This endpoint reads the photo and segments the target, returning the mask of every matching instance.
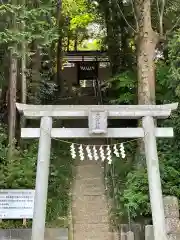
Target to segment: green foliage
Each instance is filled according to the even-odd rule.
[[[58,40],[60,34],[62,38],[70,37],[72,41],[77,37],[75,36],[82,38],[81,33],[87,32],[87,26],[94,21],[95,14],[91,10],[93,5],[84,0],[62,0],[62,8],[60,9],[61,33],[59,33],[58,25],[57,21],[56,2],[52,1],[47,1],[39,2],[39,6],[35,6],[33,2],[25,5],[17,4],[11,4],[9,3],[0,5],[0,17],[4,23],[0,27],[1,28],[0,35],[0,43],[7,43],[9,48],[14,48],[17,44],[21,44],[22,42],[26,42],[26,44],[31,44],[35,40],[38,45],[42,47],[50,45]],[[16,50],[16,54],[20,54],[18,49],[13,49]],[[84,38],[88,35],[85,33]],[[68,44],[65,41],[64,45]]]
[[[141,216],[145,217],[149,217],[151,213],[150,205],[148,184],[147,173],[146,169],[141,168],[137,168],[133,163],[133,157],[128,153],[129,156],[127,158],[126,163],[119,161],[119,159],[116,160],[113,167],[114,171],[113,175],[109,175],[109,182],[114,181],[116,187],[115,196],[111,192],[111,197],[115,198],[118,203],[116,209],[114,209],[114,213],[118,218],[119,220],[126,216],[129,209],[131,218],[136,218]],[[171,140],[163,140],[158,140],[158,151],[160,166],[162,185],[164,195],[170,195],[177,196],[180,200],[180,188],[179,190],[180,182],[180,165],[179,161],[180,155],[180,146],[177,139]],[[172,120],[171,125],[172,127]]]
[[[52,14],[53,8],[48,4],[41,4],[41,6],[37,8],[33,8],[32,5],[28,6],[17,5],[9,4],[2,4],[0,7],[0,14],[2,19],[5,19],[5,23],[3,28],[0,34],[0,43],[8,43],[10,48],[15,44],[19,44],[23,42],[30,43],[35,40],[41,45],[49,45],[58,37],[57,32],[56,23]],[[14,25],[12,25],[12,19],[14,19]]]
[[[69,190],[72,179],[72,161],[69,155],[69,145],[65,144],[55,141],[52,142],[51,160],[49,182],[48,196],[47,219],[47,225],[55,227],[56,226],[62,226],[67,225],[68,210],[69,204]],[[36,164],[37,160],[38,144],[35,140],[32,144],[32,142],[26,142],[27,147],[25,150],[15,149],[13,158],[10,160],[6,159],[7,147],[7,135],[4,130],[5,128],[1,126],[0,129],[0,149],[1,147],[0,156],[0,189],[35,189]],[[4,228],[11,227],[15,227],[22,226],[22,221],[4,221],[0,226]],[[31,221],[28,221],[27,227],[31,225]]]
[[[127,174],[127,181],[125,184],[125,189],[121,200],[126,208],[129,209],[132,217],[136,217],[138,215],[144,215],[144,216],[148,215],[150,211],[150,207],[148,193],[148,186],[147,173],[145,169],[138,169],[140,170],[135,170]]]
[[[79,28],[86,28],[93,20],[93,16],[94,15],[85,13],[80,15],[79,15],[73,18],[72,19],[70,23],[71,25],[71,30],[73,30]]]
[[[147,173],[146,169],[136,167],[135,162],[134,155],[128,147],[128,156],[127,161],[131,161],[131,164],[120,163],[116,159],[115,164],[113,177],[109,177],[110,182],[114,179],[116,187],[116,191],[115,198],[118,202],[118,206],[115,211],[115,215],[121,220],[123,216],[127,218],[127,209],[129,209],[131,217],[136,219],[142,216],[145,217],[150,217],[151,214],[148,187]],[[158,145],[158,153],[160,164],[161,179],[163,192],[164,195],[172,195],[177,196],[180,200],[180,160],[180,108],[177,109],[170,119],[158,121],[159,126],[174,127],[175,137],[172,139],[161,139],[157,141]],[[156,78],[157,84],[156,88],[157,94],[157,103],[160,104],[179,101],[179,92],[176,90],[179,84],[178,80],[178,74],[175,75],[171,68],[179,65],[175,65],[176,59],[175,57],[173,61],[168,62],[161,60],[156,63]],[[170,54],[174,53],[179,54],[174,50],[170,50]],[[175,45],[177,50],[180,46]],[[127,168],[124,170],[123,166]],[[120,89],[118,93],[121,93]]]
[[[180,48],[180,29],[178,29],[173,35],[169,42],[169,59],[170,69],[170,73],[171,79],[174,81],[170,81],[170,87],[175,89],[175,92],[176,96],[180,97],[180,83],[179,85],[180,79],[180,54],[179,56]]]
[[[101,49],[101,44],[98,40],[94,40],[89,42],[90,41],[86,40],[81,44],[83,45],[79,47],[79,50],[83,50],[94,51],[92,50],[96,51]]]
[[[70,185],[72,181],[72,159],[70,155],[69,154],[69,145],[57,142],[54,141],[54,150],[52,151],[51,158],[51,166],[49,183],[48,204],[47,218],[48,226],[59,226],[61,222],[66,222],[63,220],[67,220],[69,203],[70,200],[69,195],[69,191]]]
[[[169,92],[170,84],[170,80],[169,67],[165,62],[161,60],[156,63],[156,80],[157,78],[156,85],[156,98],[157,104],[160,103],[165,103],[166,99],[171,99],[172,96],[170,95],[172,94],[170,90]]]
[[[136,78],[135,73],[130,71],[125,71],[127,72],[123,72],[114,76],[106,82],[106,84],[104,88],[104,91],[108,91],[108,100],[109,100],[111,104],[134,104],[136,101],[137,82]]]
[[[125,185],[124,186],[124,190],[120,199],[121,204],[125,209],[122,208],[121,211],[126,211],[127,207],[130,209],[131,217],[133,218],[141,216],[149,217],[151,213],[150,206],[149,194],[148,185],[147,174],[146,169],[141,169],[143,168],[137,169],[135,168],[134,170],[129,172],[126,177]],[[158,141],[158,152],[160,164],[161,179],[162,183],[163,195],[170,195],[177,196],[180,200],[180,191],[179,187],[180,183],[180,173],[179,168],[180,170],[179,157],[180,157],[179,150],[180,146],[177,142],[177,139],[174,140]],[[172,126],[172,121],[171,124]]]
[[[7,160],[4,162],[3,167],[3,175],[1,175],[0,180],[0,188],[10,188],[14,189],[18,188],[34,188],[35,178],[35,166],[36,160],[37,144],[32,144],[29,148],[28,150],[21,151],[16,149],[14,152],[14,156],[13,159]],[[6,147],[5,150],[6,152]]]

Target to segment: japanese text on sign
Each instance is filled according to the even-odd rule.
[[[89,130],[90,134],[106,134],[107,132],[107,112],[105,111],[90,111],[89,114],[89,118],[88,116],[89,122]]]
[[[34,198],[35,190],[23,190],[19,189],[21,190],[0,190],[0,219],[31,219],[33,218]]]

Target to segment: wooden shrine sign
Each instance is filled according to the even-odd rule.
[[[154,118],[160,119],[164,119],[170,116],[172,111],[173,110],[177,109],[178,104],[176,103],[163,105],[90,105],[86,106],[82,105],[29,105],[16,103],[17,109],[27,118],[41,118],[40,128],[21,128],[21,137],[26,138],[39,138],[39,144],[37,168],[36,181],[35,200],[32,231],[32,236],[31,240],[44,240],[45,223],[48,180],[50,161],[51,138],[89,138],[93,137],[100,138],[143,138],[144,141],[147,167],[150,199],[154,229],[154,234],[155,240],[167,240],[162,192],[156,141],[156,137],[173,137],[173,128],[159,128],[154,125]],[[69,119],[77,119],[88,118],[89,125],[88,128],[52,128],[52,118]],[[142,127],[132,128],[108,128],[108,119],[123,119],[142,119]]]

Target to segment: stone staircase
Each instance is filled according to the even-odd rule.
[[[117,233],[110,232],[109,229],[108,206],[105,194],[104,177],[103,168],[100,161],[91,160],[85,160],[83,161],[77,160],[75,168],[75,177],[72,188],[72,201],[71,205],[72,223],[73,233],[71,236],[71,240],[118,240],[119,238]],[[72,101],[65,104],[70,104],[95,105],[98,103],[97,98],[92,96],[83,96],[76,99],[69,99]],[[75,120],[66,119],[63,124],[64,127],[88,127],[87,119]],[[95,139],[84,139],[83,142],[85,144],[105,144],[101,140]]]
[[[109,230],[108,207],[107,201],[105,196],[105,192],[103,180],[103,168],[99,162],[94,160],[90,161],[89,159],[84,161],[78,161],[75,171],[76,171],[76,175],[73,186],[72,195],[72,207],[73,229],[73,240],[115,240],[119,237],[114,233],[110,233]]]

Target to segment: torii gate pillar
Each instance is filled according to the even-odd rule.
[[[21,136],[25,138],[39,138],[39,145],[36,182],[35,200],[32,232],[32,236],[31,240],[44,240],[45,223],[48,181],[50,157],[51,138],[104,138],[144,138],[148,176],[150,199],[151,206],[155,240],[167,240],[164,212],[162,193],[156,142],[156,137],[173,137],[173,128],[158,128],[154,126],[154,117],[159,118],[166,118],[170,116],[172,110],[177,109],[178,103],[162,105],[109,105],[92,105],[87,106],[77,105],[54,105],[33,105],[17,104],[18,110],[23,113],[26,118],[41,118],[41,124],[40,128],[22,128],[21,132]],[[63,128],[57,129],[52,128],[52,117],[69,119],[70,118],[89,118],[89,128]],[[142,119],[143,128],[107,128],[107,118]]]
[[[159,168],[159,164],[157,151],[157,147],[155,133],[154,119],[150,116],[147,116],[142,119],[142,121],[144,132],[144,142],[145,146],[146,160],[148,175],[149,191],[151,206],[152,215],[154,230],[155,240],[160,240],[167,239],[165,221],[164,208],[163,204],[162,191],[160,175]]]
[[[39,147],[38,152],[37,171],[36,178],[35,199],[35,204],[33,216],[32,232],[32,236],[31,239],[34,240],[39,240],[43,239],[44,240],[45,222],[46,216],[47,194],[48,190],[48,184],[49,170],[50,162],[51,140],[52,118],[50,117],[42,117],[41,120],[40,130]]]

